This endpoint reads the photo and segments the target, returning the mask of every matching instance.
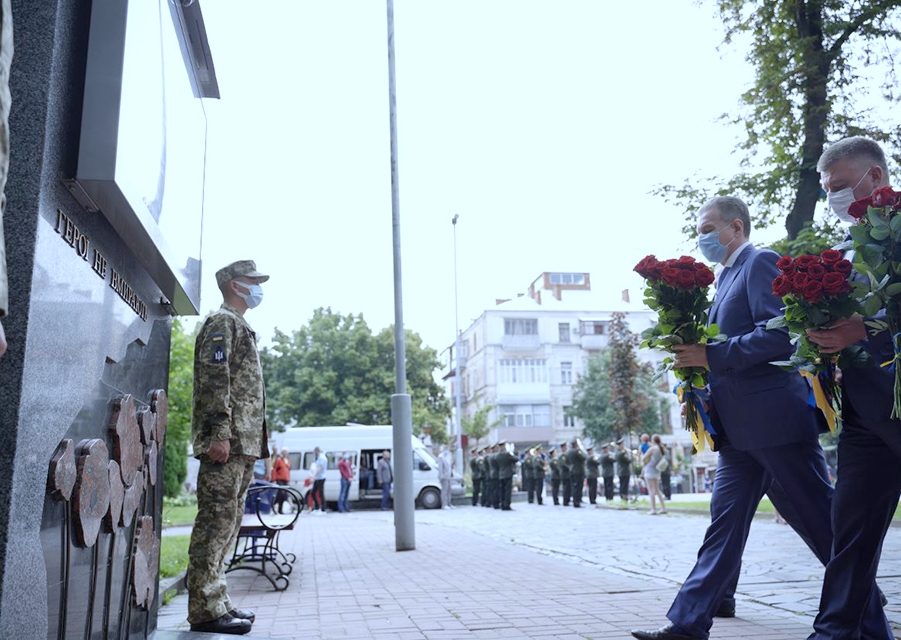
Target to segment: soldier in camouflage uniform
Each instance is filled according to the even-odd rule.
[[[562,493],[562,502],[563,506],[569,506],[572,493],[572,488],[571,484],[572,480],[568,452],[566,442],[560,444],[560,454],[558,458],[558,468],[560,472]]]
[[[567,456],[567,461],[569,465],[570,475],[571,497],[574,508],[581,508],[581,504],[585,480],[585,466],[586,456],[577,437],[573,438]]]
[[[620,483],[620,496],[622,501],[627,501],[629,497],[629,485],[632,469],[632,461],[631,454],[625,446],[623,439],[621,438],[617,440],[618,451],[615,456],[615,461]]]
[[[246,491],[251,480],[255,459],[269,457],[265,419],[263,378],[255,334],[243,317],[246,311],[258,305],[262,299],[261,283],[270,278],[257,271],[253,261],[245,260],[230,264],[215,274],[224,299],[223,305],[205,319],[195,343],[192,432],[194,454],[200,461],[197,484],[198,512],[190,541],[187,586],[189,595],[188,618],[192,631],[240,635],[250,632],[254,612],[235,610],[226,592],[227,586],[224,572],[226,556],[234,545],[242,517]]]
[[[499,446],[496,444],[491,447],[491,452],[487,457],[489,469],[489,503],[495,509],[500,509],[500,498],[498,468],[498,459]]]
[[[554,504],[559,506],[559,492],[561,480],[559,466],[555,449],[551,449],[549,452],[549,460],[548,464],[551,476],[551,487],[552,497]]]
[[[513,446],[506,443],[500,443],[499,447],[499,451],[496,455],[496,462],[498,470],[498,488],[500,507],[503,510],[512,510],[511,504],[512,496],[512,480],[515,473],[518,457],[509,450]]]
[[[521,465],[523,480],[523,485],[527,494],[527,499],[530,504],[534,502],[534,481],[533,466],[534,454],[531,450],[527,451]]]

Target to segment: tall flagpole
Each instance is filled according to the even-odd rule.
[[[412,452],[412,423],[411,396],[406,393],[405,336],[403,319],[402,284],[398,171],[394,33],[394,13],[393,0],[387,0],[389,88],[390,150],[393,240],[395,317],[394,328],[395,352],[395,382],[396,392],[391,399],[393,432],[394,484],[394,510],[396,551],[415,550],[415,537]]]

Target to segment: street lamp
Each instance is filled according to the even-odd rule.
[[[455,422],[454,429],[455,461],[462,477],[463,474],[462,432],[461,421],[462,384],[460,360],[461,354],[461,348],[459,324],[458,295],[457,256],[456,228],[459,215],[455,214],[452,220],[454,244],[454,282],[455,304],[455,333],[456,337],[455,344]]]

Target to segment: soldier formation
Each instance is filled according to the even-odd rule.
[[[615,498],[615,476],[619,477],[621,500],[628,500],[633,460],[622,439],[600,446],[600,453],[595,453],[593,446],[585,449],[578,438],[574,438],[568,443],[564,442],[546,452],[541,445],[536,445],[517,456],[512,443],[503,442],[470,451],[470,466],[472,481],[472,506],[491,507],[502,510],[510,510],[513,480],[518,462],[521,468],[522,486],[529,504],[543,505],[545,478],[549,479],[551,497],[554,504],[581,508],[584,488],[587,480],[589,504],[597,506],[598,483],[603,482],[604,497],[609,502]]]

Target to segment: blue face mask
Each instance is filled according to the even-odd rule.
[[[236,291],[237,295],[241,297],[246,303],[249,309],[256,308],[262,302],[263,296],[263,292],[262,287],[258,284],[249,284],[241,282],[236,283],[248,289],[248,294],[241,291]]]
[[[722,229],[698,235],[698,247],[706,259],[711,262],[720,263],[726,257],[729,247],[735,240],[738,236],[736,235],[728,244],[724,245],[719,241],[719,236]]]

